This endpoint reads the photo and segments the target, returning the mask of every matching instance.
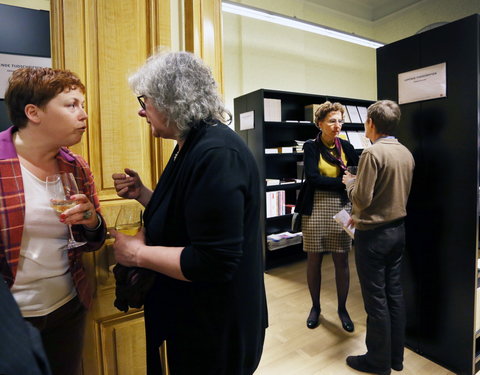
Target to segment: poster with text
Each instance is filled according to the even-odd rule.
[[[446,73],[446,63],[442,63],[420,69],[398,74],[398,92],[399,104],[403,104],[408,103],[433,99],[443,98],[447,96]]]
[[[3,54],[0,53],[0,99],[4,99],[4,95],[6,90],[8,86],[8,80],[14,70],[21,68],[30,67],[51,67],[51,58],[30,56],[23,55]]]

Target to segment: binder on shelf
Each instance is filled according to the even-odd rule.
[[[352,122],[349,115],[347,110],[346,109],[345,107],[344,116],[344,123],[350,123]]]
[[[321,105],[319,104],[311,104],[304,107],[305,117],[304,119],[307,121],[315,123],[315,113],[318,108]]]
[[[356,106],[352,105],[346,105],[346,108],[351,121],[349,122],[356,123],[362,123],[361,119]]]
[[[357,106],[357,109],[362,123],[365,123],[367,119],[367,107],[361,106]]]
[[[303,174],[304,165],[304,161],[297,161],[297,168],[296,166],[297,174],[297,179],[301,179]]]
[[[371,143],[369,139],[365,137],[365,132],[363,131],[347,131],[349,141],[355,149],[363,149],[371,145]]]
[[[264,98],[264,121],[273,122],[281,122],[281,99]]]

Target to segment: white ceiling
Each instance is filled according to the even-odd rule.
[[[414,4],[419,3],[424,0],[305,0],[308,2],[321,6],[346,14],[369,21],[375,21],[401,10]]]

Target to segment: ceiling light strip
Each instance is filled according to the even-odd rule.
[[[327,27],[306,21],[272,12],[228,1],[222,1],[222,11],[225,12],[265,21],[317,34],[342,40],[371,48],[378,48],[385,45],[376,41],[368,39]]]

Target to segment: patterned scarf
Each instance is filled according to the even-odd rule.
[[[334,142],[335,146],[333,150],[334,150],[334,154],[331,153],[329,148],[325,145],[321,139],[322,132],[319,132],[317,136],[315,141],[316,141],[320,149],[320,153],[324,160],[331,164],[339,166],[342,172],[343,173],[347,168],[341,157],[342,153],[342,148],[340,139],[337,137],[334,138]]]

